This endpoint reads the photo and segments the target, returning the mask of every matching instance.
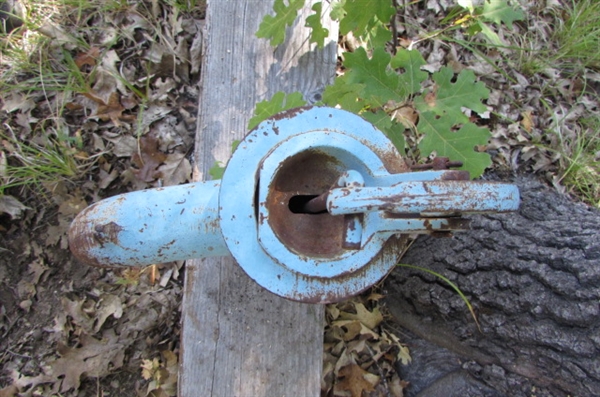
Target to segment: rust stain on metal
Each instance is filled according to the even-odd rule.
[[[409,172],[410,169],[404,158],[403,158],[396,153],[392,151],[381,152],[377,151],[376,153],[380,158],[383,162],[388,172],[393,173],[402,173]]]
[[[102,225],[96,225],[94,228],[94,237],[100,246],[103,247],[105,243],[110,242],[118,246],[119,242],[118,235],[123,229],[121,226],[114,222],[110,222]]]
[[[303,208],[304,212],[309,213],[316,214],[327,210],[327,200],[329,193],[329,191],[314,198],[305,204]]]
[[[417,213],[398,213],[386,211],[382,214],[384,218],[395,219],[416,219],[420,217],[421,216]]]
[[[469,181],[470,179],[470,175],[468,171],[450,170],[442,175],[442,180],[454,180],[458,181],[460,180],[465,181]]]
[[[366,286],[361,290],[356,290],[354,286],[355,280],[372,271],[372,267],[378,267],[383,264],[398,263],[408,243],[408,236],[404,235],[392,236],[385,244],[381,251],[368,263],[352,272],[347,272],[335,277],[335,279],[320,278],[318,283],[320,286],[332,283],[344,286],[340,289],[336,290],[324,289],[329,292],[323,292],[323,288],[304,293],[298,293],[292,298],[303,302],[319,304],[335,302],[345,299],[353,295],[357,295],[372,286]],[[391,265],[390,272],[395,268]],[[298,277],[303,278],[299,274]]]
[[[356,230],[356,225],[352,217],[350,216],[345,216],[345,229],[348,230],[352,231]]]
[[[122,229],[120,226],[113,222],[103,225],[98,225],[94,227],[87,222],[74,222],[71,226],[68,233],[69,248],[73,254],[79,261],[96,266],[104,268],[109,268],[122,267],[121,264],[110,263],[108,260],[104,261],[96,256],[90,255],[90,251],[95,248],[109,242],[118,243],[118,234]]]
[[[451,168],[456,168],[460,167],[464,164],[459,161],[452,161],[446,157],[435,157],[430,163],[413,165],[411,168],[413,170],[447,170]]]
[[[338,160],[321,152],[314,150],[309,150],[298,154],[284,161],[270,187],[266,202],[269,213],[268,222],[277,236],[287,247],[301,255],[317,257],[332,257],[341,253],[344,229],[343,217],[333,216],[326,212],[322,213],[293,213],[289,206],[290,201],[293,197],[301,195],[312,196],[318,196],[325,192],[336,182],[341,172]]]
[[[287,110],[279,113],[273,116],[268,118],[267,120],[279,120],[292,118],[299,114],[300,114],[312,108],[312,106],[302,106],[304,107],[299,107]]]
[[[435,231],[430,233],[431,236],[437,238],[449,238],[453,237],[453,233],[449,231]]]
[[[363,216],[361,214],[357,215],[344,215],[344,233],[342,246],[344,249],[357,250],[361,248],[361,241],[355,242],[349,242],[347,236],[349,231],[355,231],[356,229],[355,217],[359,216],[359,221],[362,223]]]

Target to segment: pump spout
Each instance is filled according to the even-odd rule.
[[[147,265],[185,259],[214,256],[230,256],[221,233],[218,210],[218,200],[220,181],[210,181],[163,188],[158,188],[128,193],[102,200],[87,208],[76,217],[69,230],[69,245],[72,252],[79,260],[87,264],[106,267],[118,267]]]

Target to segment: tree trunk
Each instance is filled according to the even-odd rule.
[[[520,209],[517,213],[472,216],[472,231],[457,233],[453,239],[419,238],[403,259],[403,263],[420,266],[446,276],[460,288],[473,305],[481,327],[480,332],[460,296],[440,279],[426,272],[399,267],[385,283],[389,293],[388,307],[400,326],[410,331],[414,363],[400,369],[412,384],[407,395],[440,396],[596,396],[600,395],[600,212],[584,205],[575,203],[531,179],[522,179],[515,182],[520,186],[522,201]]]

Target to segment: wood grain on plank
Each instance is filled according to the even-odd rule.
[[[315,396],[319,396],[322,358],[323,307],[289,301],[274,295],[258,286],[229,258],[209,258],[187,262],[182,318],[183,324],[179,395],[183,397],[208,396]],[[337,25],[329,26],[330,38],[324,50],[317,50],[308,44],[308,32],[301,22],[289,29],[286,42],[274,50],[267,40],[256,38],[255,33],[264,15],[272,12],[272,1],[213,0],[208,5],[195,157],[196,161],[195,180],[209,180],[208,171],[217,160],[225,164],[230,156],[233,141],[242,139],[257,102],[268,99],[277,91],[301,91],[308,101],[318,100],[324,87],[332,82],[335,74]],[[303,17],[311,13],[310,4],[302,11]]]

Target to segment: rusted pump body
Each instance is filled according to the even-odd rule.
[[[339,109],[313,107],[289,111],[263,122],[240,143],[228,164],[222,180],[197,183],[130,193],[103,200],[87,208],[73,222],[69,235],[71,250],[82,262],[103,266],[133,266],[200,257],[232,255],[249,276],[266,289],[283,297],[304,302],[323,303],[340,300],[363,291],[380,280],[394,267],[405,248],[408,234],[421,233],[445,234],[469,227],[461,213],[510,211],[518,209],[519,197],[517,187],[507,184],[470,181],[466,171],[442,170],[411,172],[391,142],[378,130],[358,116]]]

